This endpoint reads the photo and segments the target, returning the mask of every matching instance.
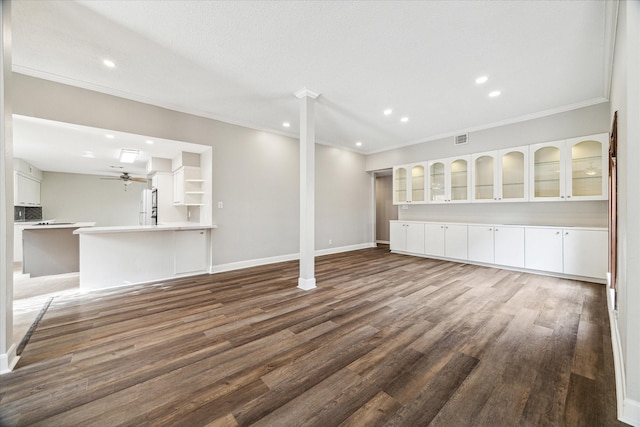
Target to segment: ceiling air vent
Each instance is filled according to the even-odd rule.
[[[464,134],[454,136],[454,145],[460,145],[467,144],[468,142],[468,133]]]

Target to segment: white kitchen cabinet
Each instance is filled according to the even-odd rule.
[[[498,265],[524,268],[525,264],[525,228],[516,226],[494,226],[494,263]]]
[[[173,177],[172,172],[157,172],[152,177],[152,184],[157,191],[157,220],[159,224],[165,224],[173,222],[185,222],[188,220],[187,213],[187,206],[174,204]]]
[[[425,254],[425,225],[421,223],[390,221],[390,250],[395,251],[407,252],[419,254]]]
[[[606,253],[608,246],[608,233],[604,230],[595,230],[563,229],[563,273],[572,275],[605,279],[608,267],[608,262]]]
[[[494,227],[490,225],[468,225],[468,259],[471,261],[486,263],[494,263]]]
[[[203,205],[203,194],[204,196],[203,185],[204,181],[201,176],[199,167],[183,166],[173,171],[173,204],[178,205],[199,206]]]
[[[470,176],[470,156],[462,156],[445,159],[435,160],[428,162],[428,174],[427,179],[428,203],[461,203],[468,202],[470,198],[469,190],[471,181]]]
[[[425,226],[425,254],[429,255],[466,260],[467,258],[467,225],[427,223]]]
[[[418,163],[416,164],[397,166],[393,168],[393,203],[397,205],[400,204],[422,204],[426,202],[426,163]]]
[[[474,154],[471,157],[471,201],[476,202],[505,202],[528,201],[528,147],[525,146]]]
[[[530,150],[531,167],[530,172],[530,201],[592,200],[608,200],[607,178],[608,174],[608,134],[600,134],[583,137],[531,145]]]
[[[525,231],[525,268],[535,270],[560,273],[563,273],[563,258],[562,229],[554,228],[527,228]]]
[[[199,272],[205,272],[207,268],[208,251],[207,250],[207,237],[204,229],[196,229],[192,230],[183,230],[175,231],[174,235],[175,255],[175,274],[191,274]]]
[[[14,206],[40,206],[41,204],[40,190],[41,184],[39,180],[30,176],[25,175],[20,172],[14,172]]]

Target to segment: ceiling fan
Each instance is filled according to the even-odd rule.
[[[123,181],[125,187],[125,191],[127,191],[127,187],[133,182],[147,182],[147,179],[143,178],[139,178],[133,177],[127,172],[123,172],[119,177],[105,177],[100,179],[107,180],[119,180]]]

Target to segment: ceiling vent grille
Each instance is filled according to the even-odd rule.
[[[468,133],[463,134],[454,136],[454,145],[460,145],[467,144],[469,141],[469,137]]]

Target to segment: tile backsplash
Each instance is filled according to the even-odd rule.
[[[42,220],[42,207],[34,207],[14,206],[14,221],[16,222],[27,221]]]

